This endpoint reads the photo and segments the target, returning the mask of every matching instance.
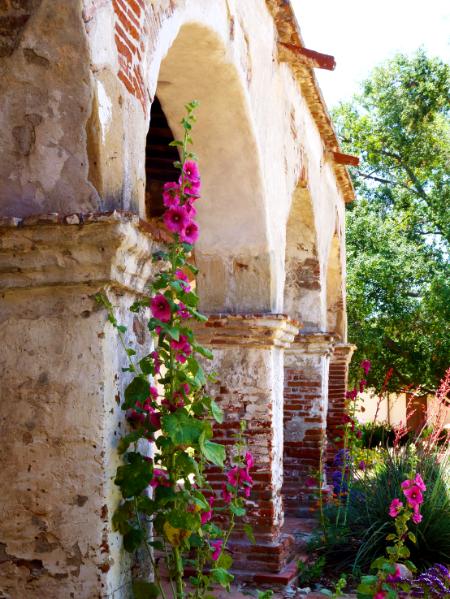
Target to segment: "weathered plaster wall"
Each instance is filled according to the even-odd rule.
[[[105,291],[116,308],[117,318],[136,332],[133,344],[139,349],[143,343],[149,349],[150,343],[143,324],[128,312],[134,291],[141,292],[152,272],[148,257],[153,243],[127,219],[117,221],[114,217],[93,219],[82,226],[76,224],[24,222],[0,229],[0,283],[1,295],[0,328],[9,348],[0,357],[1,386],[0,421],[2,436],[0,480],[2,491],[2,524],[0,534],[0,595],[9,599],[70,597],[92,599],[96,597],[126,596],[130,581],[129,560],[124,553],[120,536],[111,531],[111,516],[120,499],[113,480],[119,459],[116,449],[125,422],[119,404],[126,379],[121,371],[127,362],[114,331],[94,298],[96,292]]]

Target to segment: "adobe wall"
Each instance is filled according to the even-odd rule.
[[[0,257],[4,266],[0,313],[8,355],[2,358],[3,457],[8,521],[1,529],[0,587],[11,599],[41,597],[45,587],[48,597],[90,597],[126,596],[129,566],[102,506],[112,509],[117,497],[109,476],[116,466],[115,440],[121,423],[115,397],[124,383],[122,354],[102,311],[96,311],[93,296],[99,289],[115,294],[119,311],[152,275],[143,258],[155,242],[145,222],[145,147],[153,98],[157,94],[174,134],[179,135],[184,102],[200,100],[194,139],[203,180],[203,199],[198,204],[201,235],[195,254],[201,273],[197,281],[204,311],[257,319],[268,313],[279,319],[295,319],[305,335],[337,331],[345,342],[345,262],[344,203],[352,195],[347,173],[333,161],[337,143],[310,66],[282,47],[279,42],[301,43],[288,3],[278,0],[149,0],[6,0],[0,4]],[[268,453],[263,475],[272,483],[267,497],[270,522],[262,531],[278,539],[283,521],[283,368],[285,347],[274,344],[252,352],[242,346],[235,356],[249,355],[230,367],[230,352],[219,348],[215,358],[228,364],[226,374],[234,381],[243,381],[245,363],[260,364],[264,382],[265,420],[255,410],[253,428],[265,430],[259,446]],[[289,368],[301,372],[305,363],[315,372],[311,385],[320,391],[291,416],[303,428],[310,408],[319,412],[320,447],[323,439],[327,407],[328,348],[324,357],[305,358],[297,348],[297,358],[290,357]],[[224,391],[225,404],[234,398]]]

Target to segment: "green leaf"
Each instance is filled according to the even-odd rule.
[[[417,540],[415,534],[410,531],[408,533],[408,538],[409,538],[411,542],[416,543],[417,543]]]
[[[223,552],[220,557],[216,563],[218,567],[227,570],[230,568],[233,562],[233,559],[229,553]]]
[[[245,508],[239,506],[234,503],[231,503],[230,505],[230,509],[237,517],[241,517],[245,515],[246,511]]]
[[[141,493],[149,484],[152,477],[152,473],[153,469],[151,464],[144,460],[140,454],[135,453],[133,454],[127,454],[127,458],[131,463],[118,467],[114,483],[120,487],[123,497],[126,498],[132,497]]]
[[[137,442],[143,436],[141,431],[134,431],[121,438],[118,444],[118,454],[124,454],[128,450],[131,444]]]
[[[211,399],[210,402],[210,406],[212,414],[214,418],[219,424],[223,424],[224,416],[223,411],[220,407],[215,401],[215,400]]]
[[[243,527],[243,529],[247,537],[252,544],[256,544],[256,540],[254,535],[252,526],[248,524],[244,524]]]
[[[197,531],[201,523],[199,514],[194,512],[182,511],[175,509],[168,514],[167,519],[171,526],[177,529],[192,531]]]
[[[228,590],[232,581],[234,580],[234,576],[226,570],[222,568],[214,568],[210,571],[215,581]]]
[[[132,584],[134,599],[157,599],[160,594],[158,587],[155,583],[139,580],[134,580]]]
[[[149,395],[149,385],[148,381],[141,377],[136,377],[127,387],[125,391],[125,400],[122,409],[126,410],[135,407],[138,401],[142,403],[146,400]]]
[[[199,420],[189,415],[184,411],[179,410],[172,414],[164,416],[162,419],[162,425],[163,429],[169,436],[172,441],[175,445],[189,446],[198,443],[200,436],[204,430],[207,423]]]
[[[217,443],[207,440],[203,432],[199,439],[200,448],[203,454],[208,461],[222,468],[226,457],[225,447]]]
[[[143,532],[139,529],[133,528],[127,532],[123,537],[123,541],[124,547],[126,551],[131,553],[138,549],[143,541],[144,536]]]
[[[124,333],[128,332],[127,331],[127,327],[123,325],[117,325],[116,328],[119,332]]]

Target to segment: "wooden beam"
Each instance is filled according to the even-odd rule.
[[[319,68],[327,70],[334,70],[336,63],[335,58],[331,55],[324,54],[304,47],[288,43],[279,42],[280,45],[297,54],[306,65],[312,68]]]
[[[359,157],[338,152],[333,151],[332,153],[333,157],[335,163],[350,166],[359,166],[360,161]]]

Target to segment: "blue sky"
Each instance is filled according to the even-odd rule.
[[[333,55],[337,64],[335,70],[331,72],[316,69],[316,73],[327,104],[331,107],[341,100],[347,100],[358,88],[358,82],[366,78],[374,66],[398,52],[411,53],[421,45],[429,53],[450,62],[450,0],[291,0],[300,26],[305,46],[311,49]]]

